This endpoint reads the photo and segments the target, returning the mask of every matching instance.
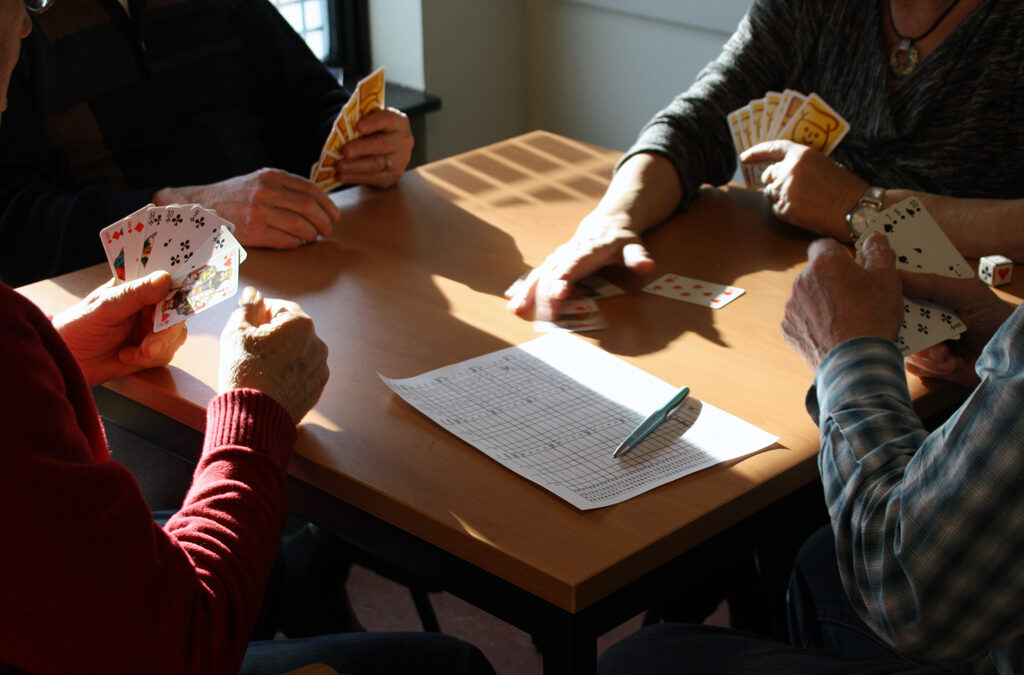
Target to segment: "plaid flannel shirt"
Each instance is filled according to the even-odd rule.
[[[838,560],[845,587],[859,613],[876,632],[909,656],[935,661],[976,661],[979,668],[1007,673],[1024,673],[1024,560],[1018,548],[1024,541],[1024,311],[1019,308],[994,336],[976,365],[982,381],[965,403],[942,426],[929,434],[912,408],[900,353],[891,341],[863,337],[839,345],[821,362],[807,407],[822,431],[819,466],[837,543]]]

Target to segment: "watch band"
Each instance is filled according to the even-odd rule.
[[[852,241],[856,241],[860,234],[855,223],[856,220],[865,220],[866,217],[859,215],[864,211],[870,210],[876,213],[880,212],[883,203],[885,192],[885,188],[874,186],[869,186],[855,205],[850,210],[846,215],[846,220]]]
[[[869,186],[861,197],[859,201],[858,205],[869,205],[877,211],[881,210],[882,205],[885,193],[885,188],[874,186]]]

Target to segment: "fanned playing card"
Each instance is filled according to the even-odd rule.
[[[149,205],[103,229],[100,235],[112,272],[118,282],[135,280],[158,270],[167,270],[171,275],[173,289],[158,306],[154,316],[154,330],[161,330],[234,295],[238,282],[238,265],[246,258],[246,253],[233,235],[234,225],[199,204],[159,206]]]
[[[738,287],[690,278],[685,276],[674,274],[666,274],[655,281],[643,287],[642,291],[671,299],[712,308],[718,309],[728,304],[745,293],[744,289]]]
[[[917,197],[911,197],[871,217],[865,230],[858,240],[857,249],[859,255],[862,243],[873,233],[878,232],[885,235],[896,256],[896,267],[914,272],[925,272],[960,278],[970,278],[975,276],[974,271],[931,215],[925,210]]]
[[[904,297],[904,318],[896,343],[904,357],[949,339],[957,339],[967,329],[961,319],[949,309],[932,302]]]
[[[124,233],[126,220],[122,219],[100,230],[100,236],[110,270],[113,277],[120,281],[126,281],[125,256],[125,237]]]
[[[361,135],[356,131],[356,124],[366,115],[376,110],[385,108],[385,69],[382,67],[360,80],[348,101],[341,108],[330,133],[323,147],[318,161],[311,167],[310,178],[320,188],[326,192],[342,184],[337,179],[335,166],[342,157],[341,150],[344,145]]]
[[[816,93],[805,95],[790,88],[781,93],[768,91],[764,98],[753,99],[748,104],[728,114],[727,120],[732,138],[738,154],[763,141],[782,139],[790,140],[814,148],[828,156],[850,130],[850,124]],[[764,187],[761,176],[768,163],[760,163],[756,165],[741,164],[741,171],[748,189],[760,189]]]
[[[172,275],[172,289],[166,298],[157,305],[154,317],[154,331],[158,331],[185,320],[190,316],[209,308],[231,297],[237,292],[239,255],[237,249],[232,248],[215,254],[201,265],[183,274]]]
[[[793,141],[811,147],[828,156],[850,130],[850,124],[815,93],[811,93],[780,131],[779,138]]]
[[[857,256],[860,261],[863,244],[872,233],[880,233],[885,236],[896,257],[896,267],[914,272],[929,273],[967,279],[975,274],[936,222],[915,197],[911,197],[873,216],[856,244]],[[897,340],[901,352],[906,356],[949,339],[957,339],[966,329],[961,319],[951,310],[937,304],[904,296],[904,319]]]

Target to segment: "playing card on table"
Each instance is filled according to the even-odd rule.
[[[541,332],[551,332],[558,331],[579,332],[603,329],[609,327],[603,314],[599,309],[594,299],[586,297],[577,297],[563,301],[562,311],[554,321],[547,321],[535,320],[533,324],[535,330]]]
[[[666,274],[657,280],[643,287],[642,291],[672,299],[717,309],[723,307],[745,293],[742,288],[705,281],[674,274]]]
[[[904,357],[949,339],[957,339],[966,330],[966,326],[956,314],[947,308],[929,301],[913,299],[904,297],[904,316],[897,340],[897,344]]]
[[[879,232],[886,236],[895,255],[897,268],[915,272],[933,273],[949,277],[968,278],[975,276],[974,271],[949,239],[945,233],[916,197],[911,197],[871,217],[865,230],[859,238],[857,244],[858,255],[863,244],[872,233]]]
[[[216,253],[195,269],[172,276],[172,288],[168,295],[157,305],[154,315],[154,331],[158,331],[185,320],[190,316],[209,308],[231,297],[237,292],[239,255],[238,249],[232,248]]]
[[[573,282],[572,297],[583,297],[598,300],[624,295],[625,291],[617,286],[596,275],[592,275]]]

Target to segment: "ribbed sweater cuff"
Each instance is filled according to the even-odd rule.
[[[284,469],[297,437],[296,427],[289,413],[271,397],[253,389],[236,389],[214,397],[208,406],[205,445],[207,450],[225,445],[245,447],[274,456]]]

